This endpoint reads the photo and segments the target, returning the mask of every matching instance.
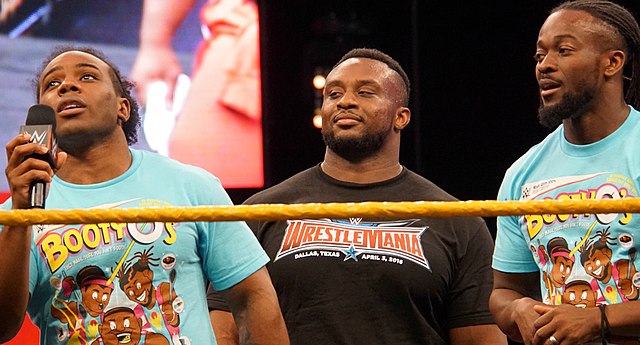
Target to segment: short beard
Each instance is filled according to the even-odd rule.
[[[389,133],[388,131],[375,133],[369,133],[359,137],[338,139],[332,131],[323,131],[322,133],[324,141],[328,148],[339,156],[348,161],[354,163],[358,163],[368,158],[373,156],[380,151]]]
[[[564,94],[557,105],[545,107],[542,102],[538,110],[538,119],[540,124],[550,129],[554,129],[560,125],[564,120],[569,118],[576,119],[584,115],[587,111],[595,96],[595,92],[594,88],[584,86],[581,93],[567,94],[569,93]]]
[[[61,135],[56,135],[57,142],[59,149],[73,156],[82,155],[86,151],[94,146],[107,141],[111,138],[112,134],[107,128],[103,128],[103,129],[88,135],[84,133]]]

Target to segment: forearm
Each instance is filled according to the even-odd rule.
[[[182,21],[189,12],[195,3],[195,0],[144,0],[142,22],[140,32],[140,45],[142,49],[148,46],[170,46],[172,38]]]
[[[239,345],[258,344],[269,344],[278,345],[289,344],[288,335],[282,319],[277,301],[273,301],[270,296],[262,295],[263,296],[256,295],[250,299],[240,308],[234,312],[234,318],[237,325],[239,341]]]
[[[244,345],[253,344],[270,345],[289,345],[289,339],[276,294],[266,268],[263,267],[234,286],[224,291],[219,291],[230,307],[237,327],[239,338],[239,344]]]
[[[218,310],[211,310],[209,314],[210,314],[210,318],[216,339],[217,345],[238,345],[239,340],[237,328],[235,322],[231,313],[226,311]]]
[[[0,342],[4,342],[12,338],[19,330],[23,322],[29,298],[29,268],[31,236],[31,227],[12,227],[6,226],[0,233],[0,249],[3,253],[0,256],[0,310],[3,310],[0,314]]]
[[[522,319],[521,315],[528,312],[533,314],[533,305],[541,303],[523,295],[513,290],[501,288],[493,289],[489,302],[490,309],[499,328],[510,338],[517,341],[522,341],[522,335],[517,321]]]
[[[640,301],[631,301],[629,302],[611,305],[607,305],[605,310],[609,325],[609,334],[616,336],[627,336],[640,337]]]

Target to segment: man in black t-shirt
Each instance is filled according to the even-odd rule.
[[[493,243],[482,218],[416,218],[393,220],[363,218],[248,222],[271,259],[267,266],[276,290],[292,344],[424,344],[487,345],[506,344],[506,338],[495,325],[487,306],[492,283],[490,263]],[[246,204],[329,202],[457,200],[429,181],[403,167],[399,162],[400,134],[410,120],[408,105],[409,81],[399,64],[389,56],[374,49],[354,49],[345,55],[327,76],[322,109],[322,135],[327,147],[323,162],[249,198]],[[225,335],[233,334],[233,325],[221,310],[225,309],[224,302],[210,289],[209,302],[214,329]]]

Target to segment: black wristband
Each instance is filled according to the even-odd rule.
[[[599,307],[601,315],[601,326],[600,330],[601,340],[602,345],[606,345],[608,344],[606,338],[606,337],[609,333],[609,322],[606,315],[606,304],[603,304],[599,306]]]

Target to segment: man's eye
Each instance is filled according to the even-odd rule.
[[[539,53],[535,53],[533,57],[535,61],[539,63],[540,62],[544,59],[545,55],[546,54]]]
[[[58,86],[60,83],[60,82],[56,80],[51,80],[53,81],[50,81],[46,84],[47,88]]]
[[[81,80],[93,80],[97,79],[94,75],[90,74],[86,74],[81,77]]]

